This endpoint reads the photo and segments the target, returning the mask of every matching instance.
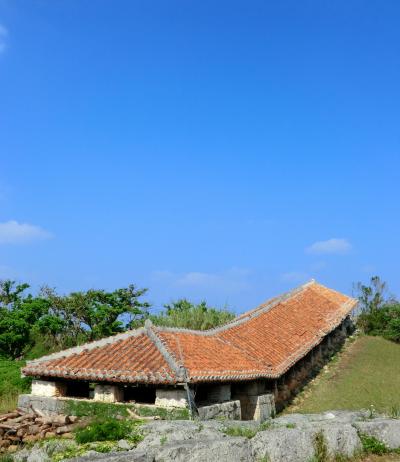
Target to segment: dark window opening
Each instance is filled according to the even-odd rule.
[[[65,396],[69,397],[82,398],[89,398],[89,384],[88,382],[80,381],[68,381],[67,383],[66,392]]]
[[[130,386],[124,388],[124,401],[131,402],[133,401],[138,403],[153,404],[155,403],[156,396],[156,392],[155,388],[149,387],[128,387]]]

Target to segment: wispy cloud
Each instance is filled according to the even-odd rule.
[[[0,244],[11,244],[28,243],[37,240],[42,240],[50,238],[54,236],[49,232],[39,226],[34,225],[26,223],[19,223],[14,220],[7,221],[9,222],[0,223]]]
[[[157,271],[153,273],[153,277],[157,280],[176,287],[194,289],[203,289],[222,290],[228,292],[237,292],[250,288],[250,270],[234,267],[225,271],[219,272],[200,272],[196,271],[184,273],[177,273],[166,271]]]
[[[326,254],[347,254],[352,248],[351,244],[347,239],[341,238],[333,238],[323,241],[318,241],[306,248],[306,253],[319,255]]]
[[[6,48],[6,42],[8,34],[8,30],[2,25],[0,23],[0,54],[4,52]]]

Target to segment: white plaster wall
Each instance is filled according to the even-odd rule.
[[[156,396],[155,405],[160,407],[169,408],[185,408],[188,406],[187,397],[187,392],[183,389],[156,389]]]
[[[60,393],[56,382],[50,381],[37,380],[33,380],[32,382],[31,391],[32,394],[38,396],[55,397],[60,395]]]

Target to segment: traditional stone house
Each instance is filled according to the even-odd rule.
[[[264,420],[274,412],[275,407],[282,408],[317,369],[321,367],[340,346],[351,329],[350,314],[357,304],[356,300],[311,281],[281,296],[274,298],[220,327],[206,331],[157,327],[148,322],[141,328],[49,355],[28,363],[23,370],[24,375],[33,376],[32,393],[24,396],[22,404],[43,397],[54,399],[82,398],[112,402],[133,401],[161,407],[188,407],[192,413],[204,418],[223,416],[231,418]]]

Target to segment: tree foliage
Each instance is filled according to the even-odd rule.
[[[68,295],[60,295],[55,290],[45,286],[36,297],[25,292],[29,289],[29,284],[16,284],[13,280],[0,281],[0,356],[13,359],[23,356],[28,350],[36,347],[40,353],[57,350],[124,331],[135,321],[144,319],[148,313],[149,304],[141,299],[147,289],[139,289],[132,285],[109,292],[93,289],[83,292],[74,292]]]
[[[370,285],[357,284],[358,296],[361,312],[358,317],[357,322],[358,326],[367,334],[372,335],[379,335],[396,342],[400,342],[400,303],[396,301],[393,297],[388,295],[387,284],[381,280],[378,276],[371,277]]]
[[[225,309],[221,310],[207,306],[205,300],[198,304],[194,304],[186,299],[181,299],[169,304],[164,305],[165,311],[157,315],[150,316],[150,318],[155,325],[173,327],[188,328],[196,330],[206,330],[220,325],[232,320],[235,316],[234,314]]]

